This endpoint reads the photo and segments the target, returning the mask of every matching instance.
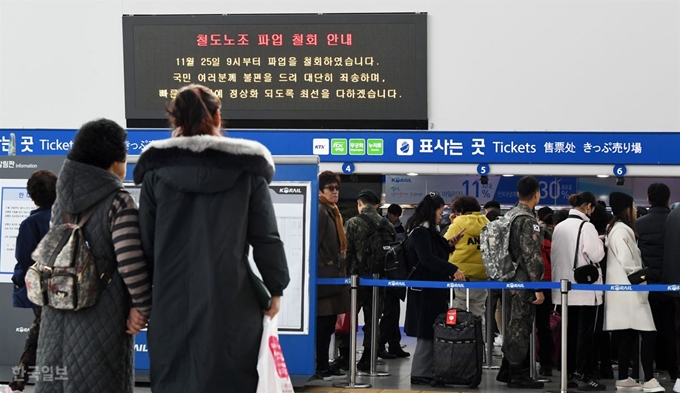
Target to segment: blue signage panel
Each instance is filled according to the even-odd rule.
[[[568,199],[570,195],[578,192],[578,179],[575,177],[536,177],[539,181],[540,199],[539,205],[568,205]],[[521,177],[516,176],[514,177],[501,177],[493,198],[503,204],[513,204],[518,201],[516,184]]]
[[[576,164],[658,164],[675,165],[680,164],[680,156],[672,149],[680,143],[680,133],[544,132],[445,132],[347,131],[343,132],[313,131],[271,131],[229,130],[228,136],[257,140],[267,146],[274,155],[319,155],[322,162],[347,162],[351,156],[351,162],[465,163]],[[14,147],[16,155],[64,155],[70,148],[76,130],[2,129],[0,133],[0,154],[8,155]],[[164,139],[170,136],[169,130],[131,129],[128,136],[129,154],[140,154],[143,148],[153,140]],[[336,147],[330,146],[334,140],[350,141],[347,146],[340,144]]]

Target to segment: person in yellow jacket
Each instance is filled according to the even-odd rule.
[[[455,207],[458,215],[453,221],[447,232],[444,236],[447,240],[452,238],[463,230],[463,237],[455,244],[455,251],[450,254],[449,262],[456,265],[471,281],[483,281],[488,279],[482,259],[480,248],[480,234],[482,229],[489,221],[481,212],[481,207],[476,198],[469,196],[463,196],[458,199]],[[486,290],[469,290],[469,312],[484,317],[487,294]],[[456,289],[453,307],[466,310],[466,289]]]

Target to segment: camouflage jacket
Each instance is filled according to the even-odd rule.
[[[367,247],[369,237],[373,229],[360,216],[355,216],[346,221],[344,227],[347,240],[347,245],[346,262],[351,274],[357,274],[360,276],[366,276],[370,275],[372,271],[370,261],[367,261],[365,254]],[[396,233],[391,223],[385,218],[380,215],[375,208],[367,206],[362,209],[361,213],[371,218],[377,226],[386,225],[395,238]]]
[[[518,210],[530,213],[533,216],[521,216],[516,218],[511,227],[510,242],[510,251],[514,258],[521,259],[517,271],[514,282],[530,281],[533,282],[542,281],[544,273],[544,267],[541,249],[541,228],[534,216],[532,210],[524,204],[520,203],[507,214],[513,213]]]

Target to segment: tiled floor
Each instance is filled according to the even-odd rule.
[[[378,366],[378,371],[386,371],[390,373],[390,377],[367,377],[361,376],[357,378],[357,382],[371,384],[370,388],[356,389],[332,387],[334,383],[344,382],[348,378],[340,378],[329,381],[316,380],[310,381],[303,387],[296,388],[296,392],[325,393],[335,392],[388,393],[427,392],[505,392],[509,393],[528,392],[524,390],[517,390],[509,389],[506,385],[495,381],[497,370],[484,370],[482,384],[474,390],[464,386],[449,386],[445,388],[433,388],[429,386],[410,385],[410,369],[411,365],[410,358],[405,359],[381,360],[384,364]],[[551,383],[545,383],[545,388],[540,390],[532,390],[536,392],[559,392],[559,373],[555,373]],[[673,382],[665,375],[660,375],[656,377],[665,388],[667,392],[672,392]],[[405,337],[401,344],[406,344],[405,350],[412,353],[415,345],[415,339]],[[135,389],[135,393],[151,393],[148,384],[139,384]],[[601,380],[600,382],[607,385],[607,391],[615,391],[613,380]],[[500,357],[494,355],[493,364],[498,366],[500,362]],[[32,387],[28,387],[25,392],[30,393],[34,391]]]

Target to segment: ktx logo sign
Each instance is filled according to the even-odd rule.
[[[329,139],[327,138],[314,138],[313,141],[313,154],[316,155],[328,155],[330,152],[330,146]]]
[[[397,139],[396,150],[397,155],[402,156],[409,156],[413,155],[413,151],[414,149],[413,144],[413,140],[411,139]]]

